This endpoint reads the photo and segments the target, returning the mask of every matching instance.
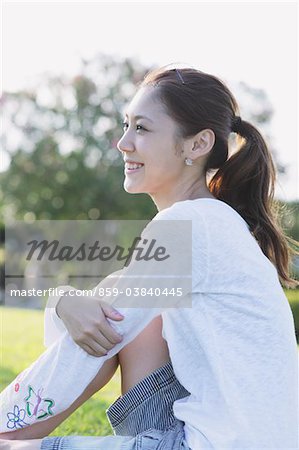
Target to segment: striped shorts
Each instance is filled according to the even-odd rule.
[[[119,397],[107,410],[107,416],[115,434],[110,436],[100,437],[75,436],[55,437],[47,437],[42,440],[41,450],[169,450],[189,450],[184,437],[183,422],[176,419],[173,413],[173,402],[190,394],[179,382],[174,375],[171,361],[153,372],[138,383],[123,396]]]

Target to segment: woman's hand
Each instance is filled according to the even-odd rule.
[[[124,319],[122,315],[107,303],[95,297],[72,295],[68,292],[60,299],[56,307],[56,311],[58,315],[64,323],[73,340],[88,353],[93,356],[103,356],[117,344],[122,341],[122,336],[117,333],[112,327],[106,318],[116,321],[120,321]]]

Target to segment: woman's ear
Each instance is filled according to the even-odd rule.
[[[215,141],[215,136],[214,132],[210,129],[206,129],[201,131],[196,135],[194,136],[192,140],[193,144],[191,151],[189,155],[193,160],[205,155],[211,151],[214,145]]]

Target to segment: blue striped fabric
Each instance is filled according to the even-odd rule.
[[[107,411],[107,415],[116,435],[103,437],[79,436],[47,437],[42,440],[41,450],[171,450],[189,450],[184,438],[184,423],[175,418],[173,412],[173,402],[190,394],[187,390],[179,383],[174,374],[171,361],[152,373],[142,380],[125,394],[114,402]]]
[[[60,450],[61,446],[61,438],[59,437],[50,437],[52,438],[47,438],[42,441],[41,448],[43,450],[49,450],[47,449],[56,450]]]
[[[170,360],[167,364],[159,368],[142,380],[127,392],[124,396],[120,397],[110,406],[106,412],[109,421],[113,429],[115,434],[120,435],[134,436],[147,430],[153,428],[157,430],[166,430],[178,422],[173,413],[173,402],[190,394],[179,382],[175,376]]]

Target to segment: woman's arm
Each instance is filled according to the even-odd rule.
[[[69,408],[47,420],[42,421],[22,429],[0,434],[0,438],[12,440],[35,439],[42,438],[48,435],[73,413],[77,408],[83,404],[95,393],[108,383],[114,374],[119,364],[121,368],[121,376],[122,394],[126,393],[133,386],[156,369],[165,364],[169,359],[169,355],[167,343],[162,337],[162,319],[160,315],[152,321],[135,339],[121,350],[118,355],[105,362],[103,366],[81,395],[75,400]]]
[[[46,420],[35,423],[27,427],[9,432],[0,433],[0,438],[5,439],[17,440],[24,439],[35,439],[42,438],[48,435],[73,413],[77,408],[83,404],[95,393],[107,384],[114,374],[118,366],[118,356],[116,355],[105,363],[94,378],[79,397],[73,402],[71,406],[64,411]]]
[[[155,242],[159,249],[164,249],[167,254],[164,258],[152,257],[144,260],[137,257],[131,260],[129,265],[105,278],[93,290],[95,294],[91,297],[87,297],[78,292],[67,293],[63,296],[56,296],[55,301],[50,301],[45,313],[45,322],[51,324],[52,328],[67,330],[75,342],[92,356],[103,356],[116,344],[122,343],[116,347],[118,353],[128,342],[121,339],[130,333],[133,338],[145,328],[153,318],[169,308],[186,307],[192,307],[192,300],[189,294],[192,290],[192,282],[197,283],[196,277],[192,277],[192,260],[191,238],[186,240],[186,221],[189,226],[189,220],[176,221],[176,215],[169,212],[162,214],[162,220],[154,220],[143,230],[142,237],[145,242]],[[45,342],[53,343],[50,336],[45,325]],[[115,315],[116,311],[121,312],[120,316]],[[55,307],[59,317],[55,313]]]

